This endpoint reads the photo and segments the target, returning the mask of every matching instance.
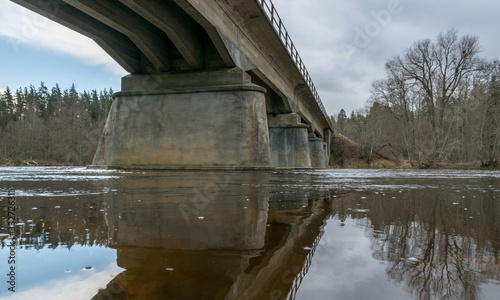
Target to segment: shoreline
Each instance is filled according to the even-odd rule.
[[[327,169],[402,169],[443,170],[447,169],[452,170],[500,170],[500,166],[496,166],[482,167],[480,161],[470,162],[441,162],[435,163],[429,166],[423,167],[412,166],[408,161],[397,161],[385,159],[376,159],[369,163],[362,159],[346,159],[342,161],[342,165],[336,163],[329,165]],[[86,167],[91,164],[78,165],[49,161],[21,160],[16,161],[2,159],[0,162],[0,167]]]
[[[443,170],[447,169],[452,170],[500,170],[500,166],[489,166],[483,167],[480,161],[464,162],[437,162],[425,167],[412,166],[409,161],[399,161],[384,159],[376,159],[369,163],[361,159],[344,159],[342,165],[336,164],[330,165],[330,168],[339,169],[396,169],[435,170]]]

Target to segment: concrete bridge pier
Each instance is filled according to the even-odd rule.
[[[265,89],[250,82],[250,76],[239,68],[137,75],[129,75],[122,78],[122,91],[115,94],[114,99],[103,134],[93,161],[93,165],[111,168],[174,169],[259,169],[271,167],[268,126],[266,112]]]
[[[326,161],[325,157],[326,153],[326,143],[324,143],[322,139],[317,137],[311,137],[309,138],[309,142],[311,161],[311,166],[314,168],[326,168]]]
[[[309,133],[309,141],[311,160],[311,164],[313,168],[327,168],[329,164],[330,152],[330,148],[331,130],[325,129],[323,134],[323,138],[320,138],[315,135],[315,133]]]
[[[288,114],[268,114],[269,138],[270,143],[271,163],[273,167],[288,168],[311,168],[310,145],[308,139],[308,125],[301,122],[301,117],[297,114],[292,113]]]

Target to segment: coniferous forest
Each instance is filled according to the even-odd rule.
[[[353,112],[349,116],[343,109],[332,118],[335,131],[346,136],[360,145],[369,161],[375,153],[386,152],[386,156],[408,161],[415,167],[431,167],[437,163],[479,162],[483,166],[497,166],[500,154],[500,62],[483,60],[479,55],[481,51],[477,36],[461,36],[453,29],[445,33],[441,33],[434,41],[428,39],[416,42],[401,54],[387,60],[385,67],[385,77],[373,82],[370,97],[364,110]]]
[[[0,96],[0,160],[0,164],[32,164],[39,162],[50,164],[85,165],[91,163],[112,102],[113,90],[95,91],[78,93],[74,84],[70,87],[63,90],[57,85],[50,89],[42,82],[38,88],[32,85],[12,91],[8,86]]]

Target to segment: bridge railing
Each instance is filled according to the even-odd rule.
[[[274,5],[271,0],[256,0],[260,5],[271,23],[275,31],[278,35],[282,43],[285,47],[290,56],[295,63],[298,69],[324,115],[330,127],[332,127],[331,121],[329,117],[318,93],[310,76],[308,71],[305,66],[298,52],[285,27]]]

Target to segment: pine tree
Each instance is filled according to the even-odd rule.
[[[341,109],[338,115],[337,120],[338,127],[340,132],[342,133],[344,132],[346,123],[348,119],[346,113],[344,109]]]

